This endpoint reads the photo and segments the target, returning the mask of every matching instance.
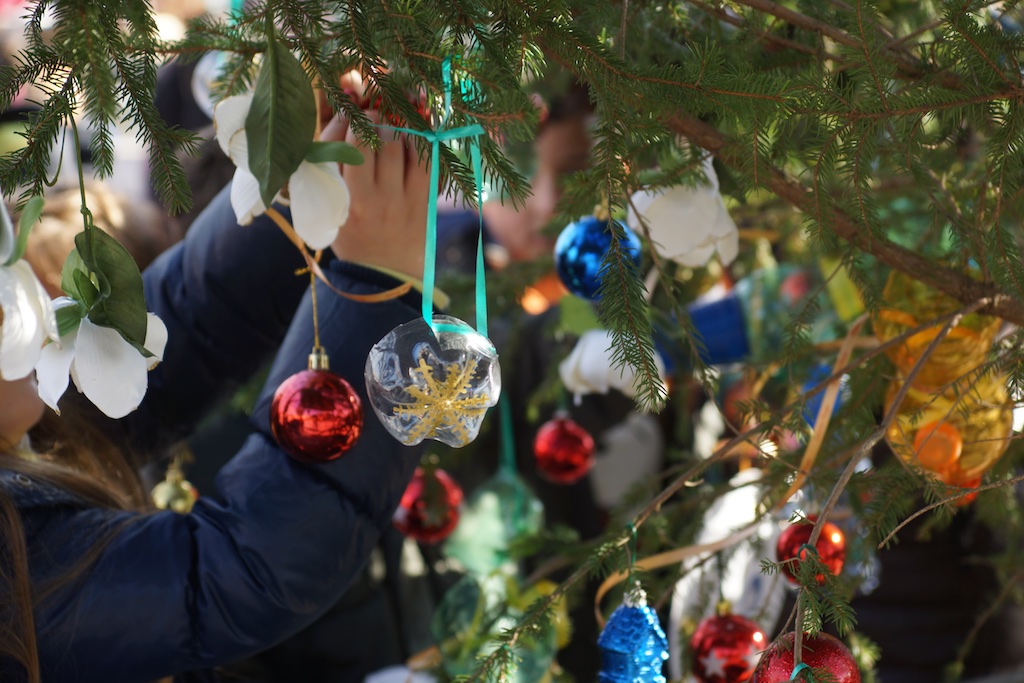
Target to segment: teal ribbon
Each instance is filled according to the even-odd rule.
[[[515,476],[517,472],[514,441],[513,423],[511,407],[503,391],[499,396],[501,444],[500,469],[502,474]]]
[[[798,557],[802,552],[806,550],[810,554],[819,555],[819,554],[815,546],[805,543],[800,546],[798,550]]]
[[[482,214],[483,186],[482,164],[479,143],[476,138],[485,132],[480,123],[445,130],[451,103],[451,59],[447,58],[443,61],[442,70],[445,93],[445,117],[437,130],[424,131],[407,128],[381,125],[380,127],[424,138],[431,143],[431,171],[425,243],[422,306],[422,317],[435,334],[440,331],[455,332],[459,331],[458,327],[447,325],[435,325],[433,321],[433,308],[436,260],[436,221],[440,163],[439,158],[440,142],[471,138],[469,145],[476,189],[480,232],[478,239],[475,292],[477,317],[477,330],[483,337],[488,337],[486,291],[483,251],[483,218]]]
[[[806,663],[800,662],[802,663],[797,664],[792,673],[789,681],[796,681],[799,674],[804,670],[812,670]]]

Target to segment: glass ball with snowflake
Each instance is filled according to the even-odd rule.
[[[421,317],[393,329],[371,349],[366,361],[365,374],[368,398],[375,413],[388,432],[403,444],[414,445],[426,439],[434,439],[453,447],[462,447],[476,439],[487,409],[496,404],[501,390],[500,369],[497,352],[489,340],[460,319],[442,315],[434,315],[430,326]]]

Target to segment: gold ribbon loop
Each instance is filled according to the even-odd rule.
[[[303,240],[296,232],[294,228],[282,214],[272,207],[266,209],[266,215],[272,219],[288,238],[299,250],[307,264],[307,269],[313,273],[316,277],[334,293],[347,299],[363,303],[377,303],[396,299],[410,292],[413,288],[413,283],[406,282],[394,288],[374,294],[356,294],[343,291],[335,287],[329,282],[316,259],[310,255]]]

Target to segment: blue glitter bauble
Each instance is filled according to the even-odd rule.
[[[567,289],[575,295],[586,299],[597,300],[603,262],[612,242],[612,235],[609,222],[589,216],[568,225],[558,237],[554,250],[555,263],[558,276]],[[623,247],[638,268],[640,264],[641,244],[636,234],[626,226],[617,222],[613,222],[620,235]]]
[[[600,683],[667,683],[662,673],[662,665],[668,658],[668,641],[655,612],[648,605],[643,591],[634,591],[612,614],[598,640],[601,656],[601,668],[598,678]]]

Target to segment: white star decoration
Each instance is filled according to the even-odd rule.
[[[706,676],[725,676],[725,667],[727,659],[719,657],[718,652],[718,648],[714,648],[704,657],[700,659]]]

